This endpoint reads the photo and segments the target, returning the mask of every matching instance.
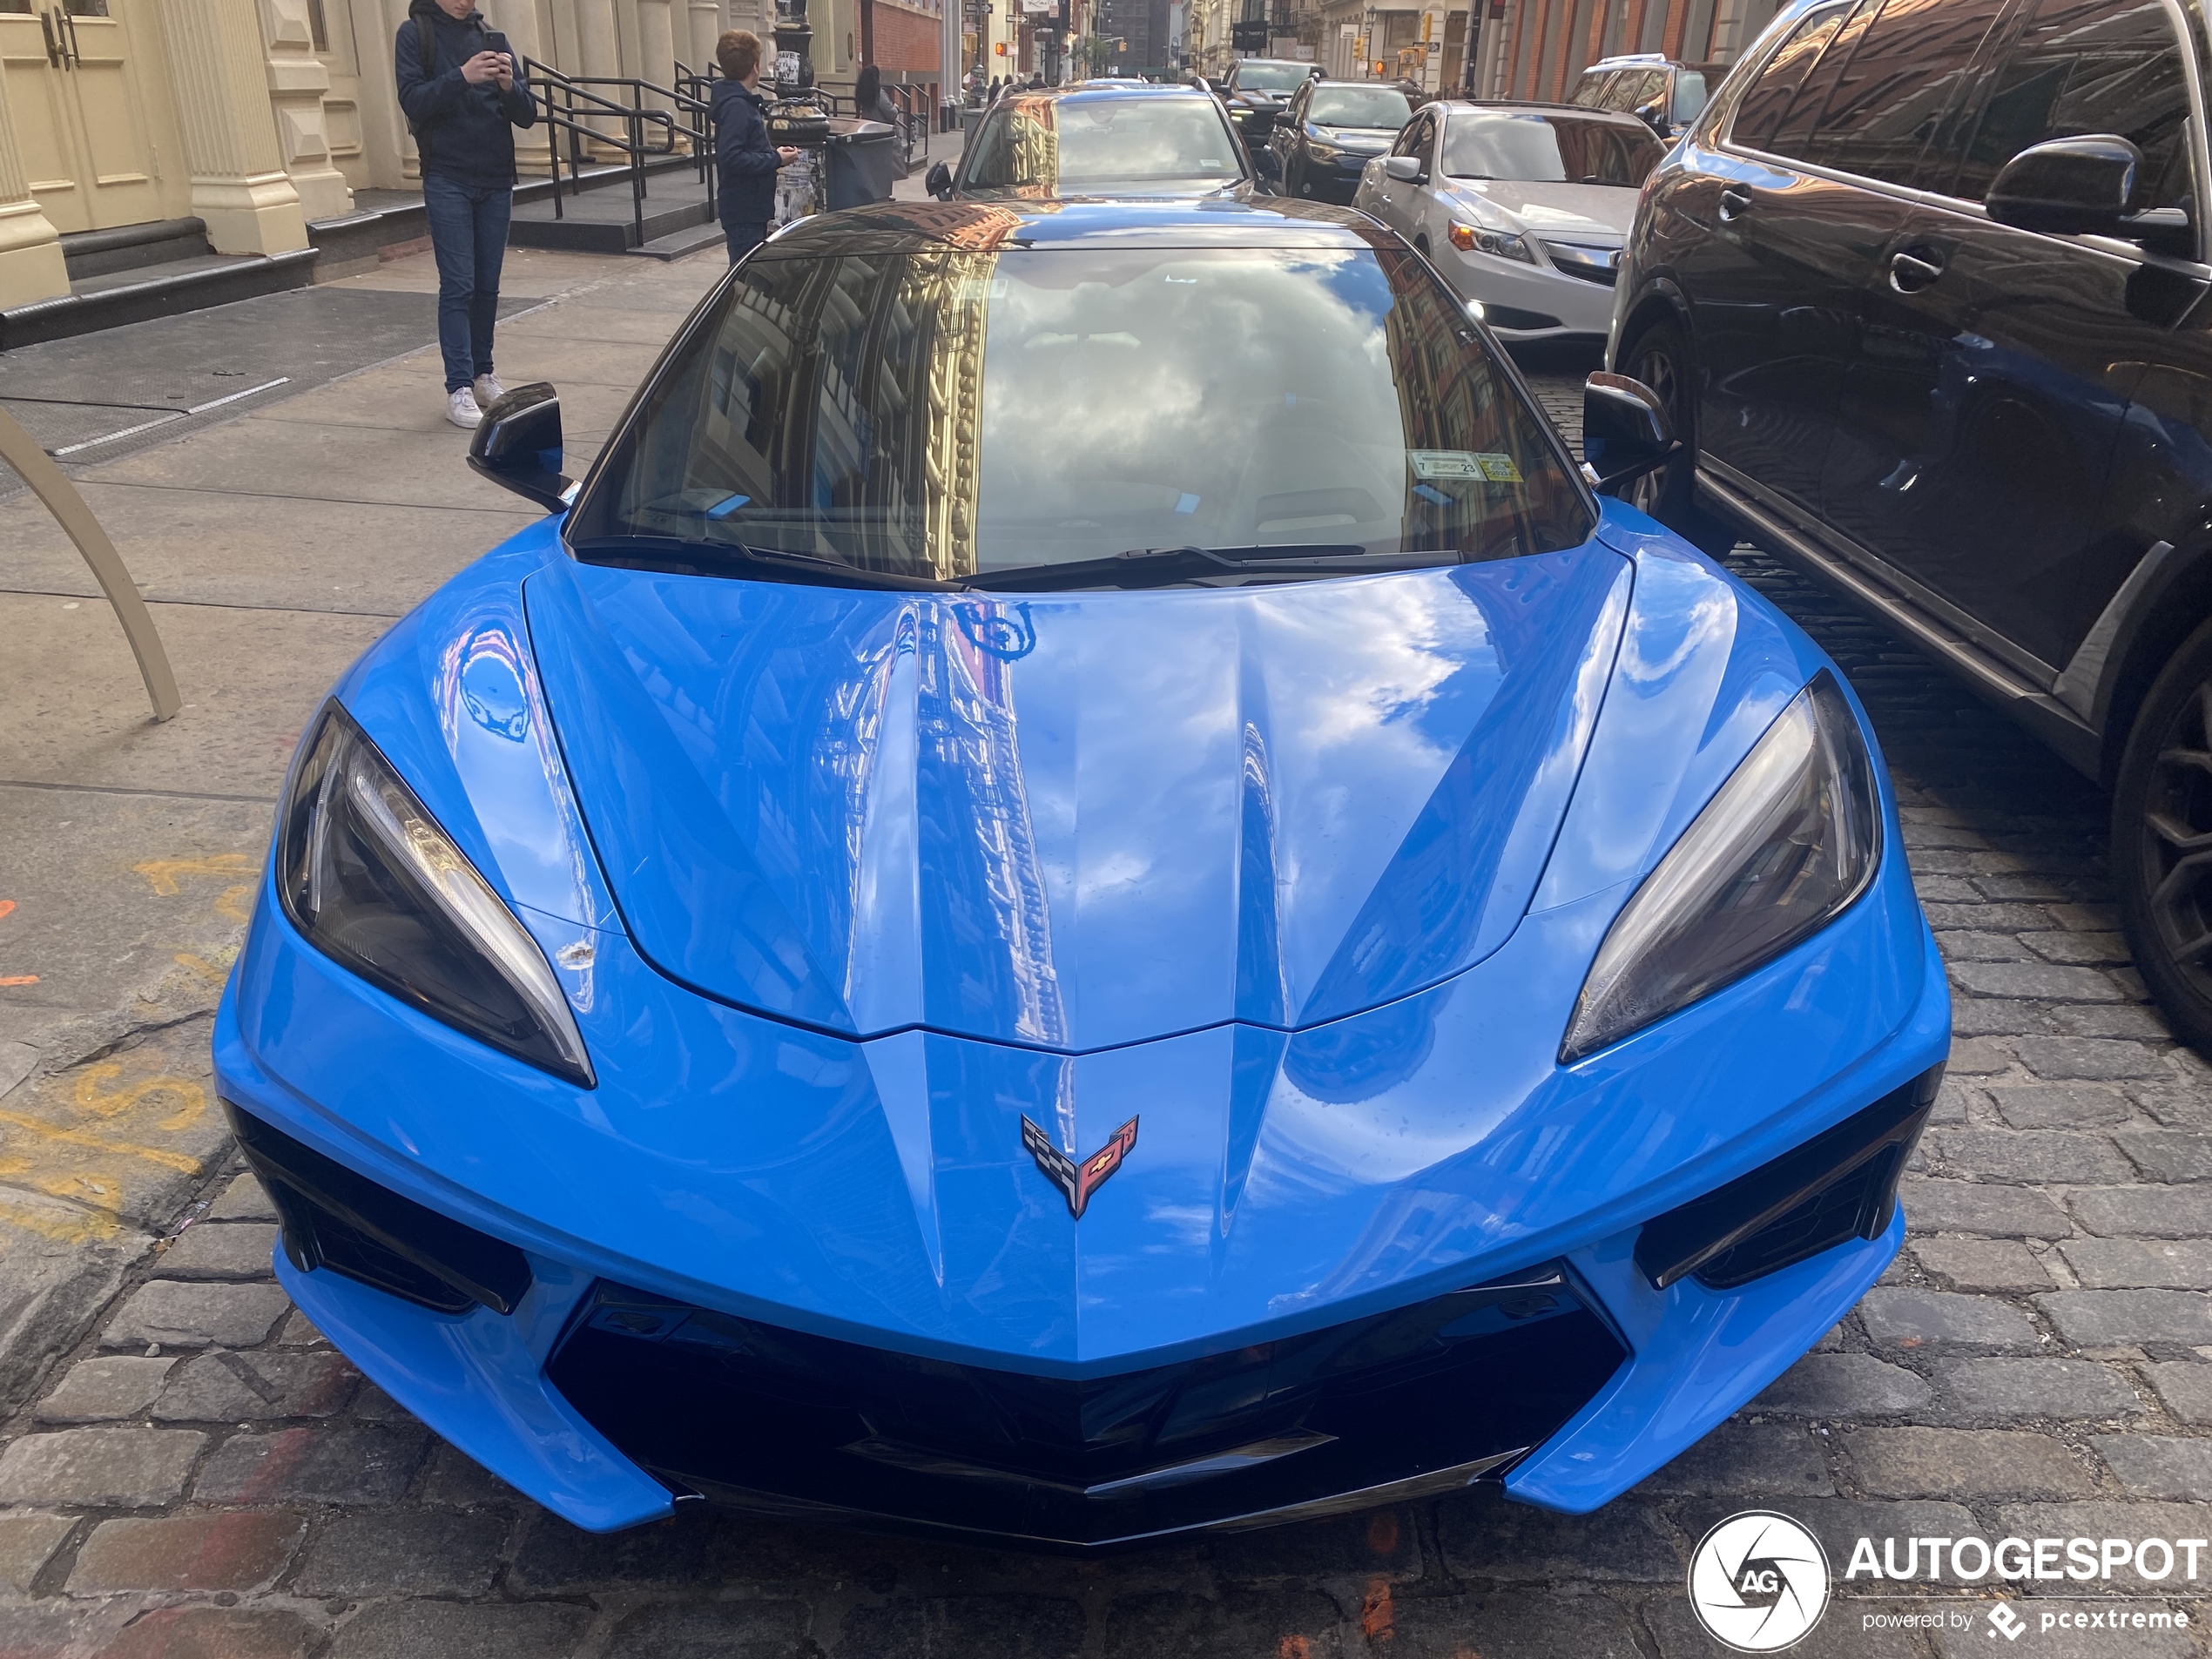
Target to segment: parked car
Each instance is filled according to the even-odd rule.
[[[1619,253],[1635,211],[1637,190],[1659,160],[1664,146],[1634,117],[1555,105],[1455,101],[1427,105],[1413,114],[1387,156],[1366,164],[1354,204],[1399,232],[1433,260],[1463,296],[1481,302],[1490,326],[1507,341],[1583,339],[1595,345],[1608,334]]]
[[[1804,0],[1786,9],[1646,191],[1629,251],[1610,359],[1661,390],[1690,448],[1643,493],[1658,516],[1716,544],[1741,530],[1853,597],[2113,792],[2112,873],[2133,957],[2179,1034],[2212,1052],[2212,341],[2204,330],[2203,132],[2191,112],[2189,64],[2206,51],[2201,15],[2103,0],[1948,0],[1908,8]]]
[[[470,462],[550,513],[449,581],[368,651],[312,721],[281,796],[273,855],[214,1030],[219,1093],[283,1221],[279,1277],[305,1315],[401,1404],[502,1480],[577,1525],[605,1530],[657,1519],[694,1495],[773,1513],[1076,1550],[1357,1509],[1499,1479],[1510,1498],[1581,1512],[1636,1484],[1763,1389],[1850,1309],[1900,1247],[1894,1190],[1949,1049],[1947,993],[1870,732],[1834,665],[1757,594],[1583,478],[1505,357],[1427,264],[1370,219],[1318,203],[893,203],[807,219],[735,266],[668,347],[581,488],[566,477],[554,388],[518,387],[487,412]],[[1589,388],[1584,454],[1613,489],[1672,451],[1656,396],[1615,376]]]
[[[1224,104],[1239,134],[1255,155],[1265,147],[1273,126],[1288,107],[1291,96],[1321,72],[1310,62],[1251,57],[1234,60],[1226,75],[1212,84],[1215,91]]]
[[[1604,58],[1583,70],[1567,101],[1579,106],[1629,113],[1645,121],[1662,139],[1671,139],[1694,121],[1724,77],[1728,65],[1714,63],[1683,63],[1656,54],[1636,54]]]
[[[1217,99],[1196,89],[1169,85],[1103,86],[1096,80],[1074,88],[1011,91],[993,105],[954,166],[941,161],[926,175],[925,186],[941,200],[1095,195],[1130,197],[1214,194],[1255,184],[1254,172]]]
[[[1412,107],[1403,92],[1389,85],[1311,79],[1293,94],[1284,116],[1274,124],[1268,142],[1272,171],[1285,194],[1348,205],[1353,198],[1366,159],[1384,152],[1411,116]]]

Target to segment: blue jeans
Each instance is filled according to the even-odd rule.
[[[766,223],[749,224],[727,224],[724,226],[730,263],[733,265],[765,240],[767,228]]]
[[[500,279],[512,208],[510,186],[469,185],[435,172],[423,178],[425,207],[439,279],[438,334],[448,392],[470,386],[475,378],[493,371],[493,342]]]

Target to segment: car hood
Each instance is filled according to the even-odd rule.
[[[1540,236],[1615,245],[1623,241],[1633,219],[1639,192],[1615,186],[1489,179],[1453,181],[1446,193],[1505,215],[1512,221],[1497,228],[1523,229]]]
[[[1595,541],[1563,552],[1485,564],[1264,587],[1013,597],[897,593],[637,572],[557,562],[526,585],[531,644],[584,819],[632,939],[664,973],[719,1001],[829,1032],[865,1037],[913,1028],[1068,1053],[1101,1049],[1234,1022],[1294,1029],[1379,1005],[1454,974],[1499,948],[1524,914],[1564,811],[1622,624],[1630,565]]]

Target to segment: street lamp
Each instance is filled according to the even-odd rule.
[[[777,78],[780,91],[787,95],[811,88],[815,82],[811,57],[812,30],[808,24],[806,11],[808,0],[777,0],[773,32],[779,56]],[[785,73],[787,62],[792,63],[789,76]]]
[[[1371,5],[1366,10],[1364,20],[1364,32],[1359,42],[1359,71],[1363,79],[1372,75],[1371,67],[1374,32],[1379,18],[1378,9]]]

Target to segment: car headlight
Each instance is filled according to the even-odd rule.
[[[1524,239],[1517,234],[1485,229],[1451,219],[1448,223],[1447,236],[1453,246],[1464,252],[1479,252],[1496,257],[1534,264],[1534,255]]]
[[[354,721],[334,703],[327,706],[297,769],[278,834],[279,887],[286,914],[310,942],[341,965],[430,1016],[549,1072],[592,1088],[597,1081],[572,1013],[543,952]]]
[[[1788,950],[1851,906],[1870,883],[1880,855],[1880,814],[1871,758],[1848,701],[1824,669],[1781,713],[1615,919],[1588,975],[1560,1050],[1561,1063],[1572,1062],[1710,995]]]
[[[1318,161],[1333,163],[1345,152],[1339,148],[1318,138],[1308,138],[1308,151],[1310,158]]]

